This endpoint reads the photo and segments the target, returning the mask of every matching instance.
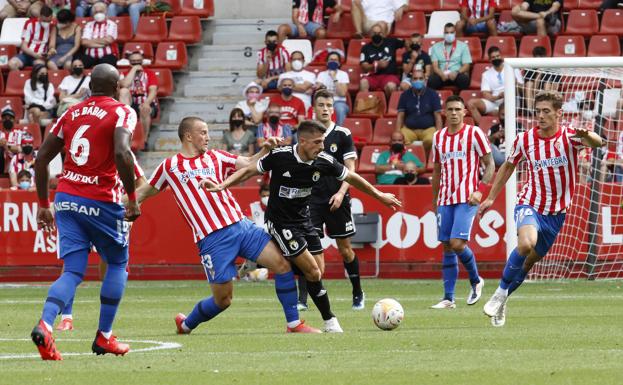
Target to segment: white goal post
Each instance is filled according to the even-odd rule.
[[[602,124],[595,124],[596,118],[600,119],[604,116],[618,131],[622,127],[616,119],[622,114],[615,110],[612,116],[612,104],[622,97],[620,91],[623,80],[623,57],[550,57],[546,58],[504,58],[505,140],[506,156],[521,126],[518,122],[533,126],[532,110],[533,104],[527,99],[540,90],[539,81],[532,81],[532,85],[536,84],[535,91],[530,95],[524,94],[523,88],[518,86],[515,76],[515,70],[521,70],[525,73],[537,74],[531,79],[542,79],[547,76],[553,87],[562,93],[568,92],[562,96],[571,104],[567,111],[563,105],[563,122],[579,125],[591,124],[599,135],[606,137]],[[557,265],[544,272],[531,273],[531,279],[554,278],[599,278],[590,264],[594,264],[600,249],[598,245],[602,238],[594,234],[588,234],[586,243],[587,257],[583,267],[578,267],[580,261],[565,260],[565,253],[555,262]],[[586,185],[585,196],[590,196],[588,205],[583,201],[584,206],[590,206],[588,212],[583,212],[581,217],[595,222],[591,229],[595,234],[602,226],[597,221],[601,203],[600,189],[605,176],[597,174],[603,171],[601,158],[605,159],[605,148],[595,150],[587,154],[586,173],[584,180]],[[521,172],[518,168],[506,185],[505,195],[506,205],[506,258],[517,245],[514,210],[518,188],[518,179]],[[609,262],[616,271],[605,278],[623,278],[623,255],[619,257],[615,255]],[[611,115],[603,114],[603,108],[607,104]],[[586,101],[573,99],[577,96],[581,98],[586,97]],[[580,238],[575,232],[569,235]],[[569,249],[568,253],[573,254],[573,249]],[[574,198],[572,205],[577,204]],[[614,195],[612,201],[616,201]]]

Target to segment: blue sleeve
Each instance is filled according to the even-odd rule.
[[[407,100],[408,96],[405,91],[400,95],[397,111],[400,112],[405,112],[407,109]]]
[[[433,103],[432,102],[433,107],[433,111],[441,111],[442,109],[441,104],[441,100],[439,95],[436,91],[432,90],[431,96]]]

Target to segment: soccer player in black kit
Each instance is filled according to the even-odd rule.
[[[270,197],[265,217],[270,234],[279,246],[283,253],[306,278],[308,292],[325,321],[324,332],[343,332],[336,318],[331,311],[328,295],[321,282],[323,258],[319,235],[312,224],[308,205],[312,194],[312,189],[322,176],[332,176],[341,181],[345,181],[389,207],[400,207],[401,203],[393,194],[381,192],[358,175],[345,167],[324,151],[324,135],[327,130],[321,123],[307,120],[301,123],[298,128],[298,141],[296,145],[276,148],[255,163],[239,170],[220,184],[206,178],[201,184],[212,192],[221,191],[233,185],[238,184],[253,176],[272,171],[270,186]]]

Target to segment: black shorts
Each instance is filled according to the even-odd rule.
[[[155,101],[150,104],[151,108],[150,117],[153,119],[158,115],[159,109],[158,105]],[[134,109],[137,114],[138,117],[140,117],[140,105],[138,104],[133,103],[131,107]]]
[[[313,255],[322,253],[323,251],[319,236],[310,223],[306,223],[293,225],[284,225],[267,220],[266,222],[270,234],[279,247],[286,258],[294,258],[301,254],[307,249]]]
[[[346,238],[352,237],[356,232],[355,226],[351,212],[350,198],[345,197],[340,208],[335,211],[331,212],[329,203],[324,204],[310,203],[311,220],[314,228],[322,239],[324,235],[323,225],[326,226],[328,236],[333,239]]]

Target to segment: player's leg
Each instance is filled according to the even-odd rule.
[[[473,305],[480,299],[484,285],[484,281],[479,275],[475,257],[472,251],[467,244],[470,238],[471,230],[475,216],[479,206],[464,203],[455,206],[454,220],[450,242],[450,246],[457,256],[468,273],[470,281],[470,291],[467,298],[467,305]]]
[[[73,308],[73,304],[75,296],[67,302],[61,312],[61,320],[57,326],[56,326],[55,330],[62,331],[68,331],[73,330],[73,314],[72,316]],[[64,271],[64,265],[61,273],[61,275]]]
[[[432,306],[433,309],[451,309],[456,307],[454,300],[454,294],[456,282],[458,275],[458,265],[457,256],[450,246],[449,242],[451,237],[452,226],[454,221],[454,205],[437,206],[438,240],[442,243],[443,247],[442,262],[442,275],[444,291],[444,297],[440,302]]]

